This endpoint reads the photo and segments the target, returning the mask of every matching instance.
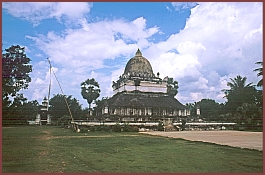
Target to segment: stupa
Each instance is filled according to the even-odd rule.
[[[153,71],[152,67],[149,61],[144,57],[142,55],[141,51],[138,49],[134,57],[131,58],[126,65],[124,72],[119,78],[116,82],[114,80],[112,86],[114,94],[111,98],[107,99],[97,107],[95,112],[97,116],[102,116],[106,119],[113,121],[117,120],[122,121],[151,121],[158,120],[162,118],[171,118],[183,116],[187,116],[189,112],[186,106],[180,103],[174,96],[169,94],[168,88],[170,87],[168,77],[166,77],[163,79],[159,78],[159,72],[155,75]]]

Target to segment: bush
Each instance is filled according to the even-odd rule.
[[[91,132],[95,132],[96,131],[96,127],[94,126],[92,126],[89,128]]]
[[[121,132],[121,125],[119,123],[115,123],[117,124],[113,126],[113,131],[116,132]]]
[[[13,126],[24,125],[28,125],[28,124],[27,120],[19,119],[12,119],[8,120],[2,120],[2,125],[5,126]]]
[[[111,130],[109,126],[107,125],[100,125],[98,126],[94,126],[96,131],[101,131],[104,132],[102,131],[107,132]]]
[[[140,129],[136,126],[132,126],[130,130],[132,132],[138,132],[139,130]]]
[[[164,131],[163,123],[161,122],[159,122],[157,129],[159,131]]]
[[[123,130],[125,132],[129,132],[130,130],[130,125],[128,123],[124,123]]]
[[[138,132],[138,130],[139,132],[138,127],[134,126],[130,126],[128,123],[124,123],[123,130],[125,132]]]
[[[110,126],[106,125],[103,125],[101,129],[103,129],[101,130],[107,132],[111,131],[111,130]]]

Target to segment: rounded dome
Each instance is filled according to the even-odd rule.
[[[134,75],[141,76],[148,75],[152,77],[154,76],[154,74],[150,63],[146,58],[142,56],[142,54],[139,49],[138,49],[134,57],[130,59],[126,65],[124,72],[124,75]]]

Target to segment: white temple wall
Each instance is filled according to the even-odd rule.
[[[186,116],[191,112],[187,109],[159,109],[150,107],[140,108],[128,107],[124,107],[112,109],[108,109],[108,107],[106,107],[101,110],[101,115],[106,114],[112,115],[131,116],[150,116],[154,115],[157,116],[157,115],[174,117],[181,116]]]
[[[131,91],[138,90],[142,92],[154,92],[167,93],[167,88],[165,83],[159,84],[158,84],[155,82],[146,82],[142,81],[140,84],[140,86],[135,86],[133,81],[129,81],[124,84],[123,84],[118,88],[114,90],[114,93],[116,93],[124,91]]]

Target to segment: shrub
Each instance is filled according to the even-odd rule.
[[[96,131],[96,127],[95,126],[91,126],[90,129],[91,132],[95,132]]]
[[[117,124],[113,126],[113,131],[116,132],[121,132],[121,125],[119,123],[115,123]]]
[[[137,126],[132,126],[130,130],[132,132],[138,132],[139,130]]]
[[[80,128],[80,133],[83,133],[88,132],[86,129],[82,128]]]
[[[124,123],[123,128],[124,133],[125,132],[129,132],[130,130],[130,125],[128,123]]]
[[[123,130],[125,132],[138,132],[138,130],[139,132],[138,127],[134,126],[130,126],[128,123],[124,123]]]
[[[102,131],[106,132],[110,131],[110,127],[107,125],[98,125],[100,126],[95,126],[97,132],[98,131]]]
[[[159,122],[157,129],[159,131],[164,131],[163,123],[161,122]]]
[[[110,126],[106,125],[103,125],[102,127],[102,131],[108,132],[112,130],[111,129]]]

